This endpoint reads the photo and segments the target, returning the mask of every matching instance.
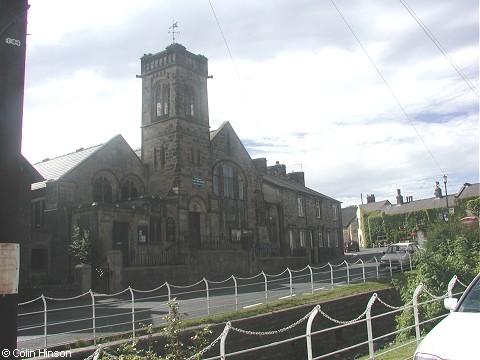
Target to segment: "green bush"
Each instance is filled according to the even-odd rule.
[[[439,223],[430,227],[428,239],[426,246],[426,252],[416,257],[415,261],[417,270],[407,274],[403,281],[394,281],[404,302],[410,302],[415,289],[419,283],[423,283],[426,290],[432,294],[438,296],[446,293],[450,279],[456,275],[464,284],[468,284],[480,271],[480,241],[477,228],[467,227],[455,221],[451,223]],[[427,303],[419,307],[420,321],[441,315],[445,310],[441,301]],[[397,328],[401,329],[413,324],[413,311],[410,309],[397,316]],[[423,290],[418,298],[421,303],[432,298]],[[409,332],[401,332],[397,339],[402,340],[413,335],[413,329]],[[424,324],[423,331],[428,332],[435,323]],[[456,291],[465,289],[457,286]]]

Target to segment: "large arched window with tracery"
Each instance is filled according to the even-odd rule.
[[[93,186],[93,196],[94,202],[111,203],[113,202],[113,188],[110,182],[106,176],[100,176],[95,179]]]
[[[212,175],[212,190],[219,198],[219,205],[224,221],[240,226],[246,221],[245,214],[246,213],[245,190],[246,183],[243,172],[236,165],[229,163],[220,163],[214,167]]]
[[[139,190],[138,186],[134,181],[128,180],[123,183],[121,191],[122,199],[122,200],[126,200],[136,198],[139,196]]]

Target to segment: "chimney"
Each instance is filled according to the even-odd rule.
[[[403,204],[403,196],[401,194],[401,190],[399,189],[397,189],[397,195],[396,197],[397,205],[399,205]]]
[[[367,194],[367,204],[370,203],[374,203],[375,201],[375,195],[373,194]]]
[[[305,187],[305,179],[304,172],[292,172],[286,175],[288,180],[296,183],[304,187]]]
[[[407,196],[406,198],[406,202],[409,203],[413,201],[413,196]]]
[[[434,194],[436,198],[440,198],[444,197],[442,195],[442,190],[439,185],[439,182],[438,181],[434,182],[436,183],[435,190],[434,189]]]
[[[257,170],[264,174],[267,174],[267,159],[265,158],[258,158],[252,160],[254,165]]]
[[[286,166],[282,164],[279,163],[279,161],[276,161],[276,164],[267,168],[268,174],[274,176],[280,177],[282,178],[286,178]]]

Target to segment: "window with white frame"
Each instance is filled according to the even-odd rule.
[[[319,219],[321,219],[321,203],[318,199],[315,203],[316,218]]]
[[[321,229],[318,233],[319,245],[319,247],[323,247],[324,246],[323,241],[324,241],[323,238],[323,232]]]
[[[293,239],[293,230],[291,229],[289,229],[289,239],[290,253],[293,254],[293,246],[294,248]]]
[[[337,220],[338,218],[338,212],[337,207],[336,205],[332,205],[333,217],[334,220]]]
[[[327,247],[330,248],[331,246],[331,233],[329,230],[327,233]]]
[[[338,233],[335,231],[333,234],[334,238],[335,246],[336,247],[338,248],[339,246],[339,242]]]
[[[298,215],[300,217],[304,217],[304,211],[303,198],[301,197],[297,197],[297,201]]]
[[[301,248],[305,248],[305,230],[304,232],[303,230],[299,232],[300,238],[300,246]]]

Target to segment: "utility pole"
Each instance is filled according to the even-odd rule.
[[[4,358],[15,358],[14,351],[17,345],[18,283],[19,265],[19,244],[24,236],[26,230],[23,224],[23,216],[21,165],[21,147],[24,91],[26,40],[26,35],[28,0],[0,0],[0,167],[2,171],[0,187],[0,315],[1,322],[0,329],[0,350]]]

